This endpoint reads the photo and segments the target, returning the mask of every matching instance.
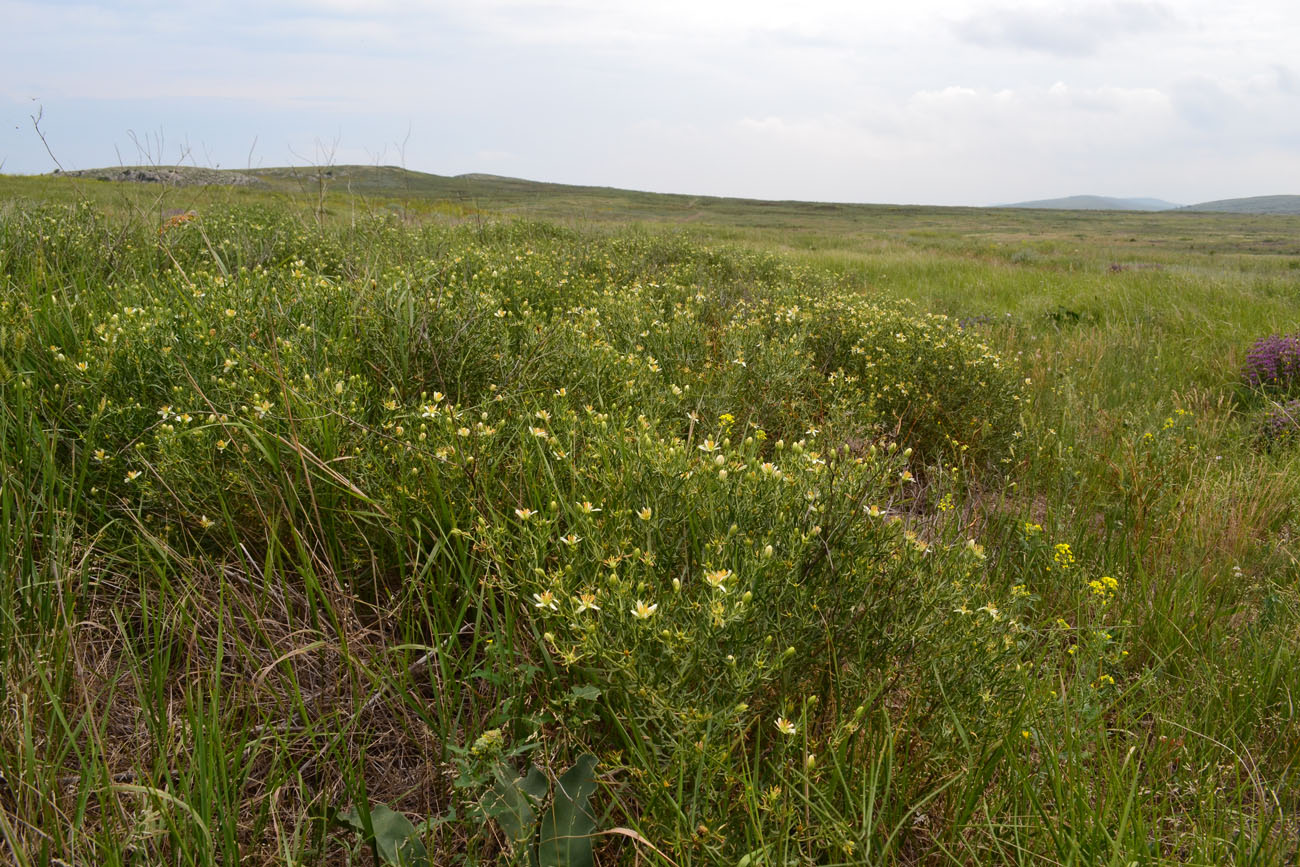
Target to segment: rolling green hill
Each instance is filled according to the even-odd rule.
[[[642,219],[690,222],[698,220],[730,222],[739,216],[746,225],[778,225],[784,221],[815,217],[856,216],[885,209],[908,213],[918,212],[918,206],[770,200],[646,192],[609,187],[559,184],[481,173],[446,176],[389,166],[339,165],[335,166],[292,166],[234,170],[184,166],[123,166],[55,173],[64,178],[165,185],[171,187],[226,186],[321,195],[327,192],[379,199],[454,202],[468,209],[565,219]],[[1280,195],[1218,200],[1183,206],[1156,198],[1080,195],[990,206],[1001,209],[1029,209],[1074,211],[1185,211],[1251,214],[1300,214],[1300,195]],[[944,208],[955,212],[979,209]]]
[[[1239,213],[1246,214],[1284,214],[1295,215],[1300,214],[1300,195],[1271,195],[1210,201],[1187,206],[1181,210]]]
[[[1060,198],[1029,201],[997,206],[1011,208],[1078,210],[1114,210],[1159,211],[1179,208],[1176,204],[1153,198],[1120,198],[1091,195],[1078,195]]]

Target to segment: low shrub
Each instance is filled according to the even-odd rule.
[[[1274,334],[1256,341],[1248,352],[1244,372],[1245,381],[1249,387],[1288,392],[1300,385],[1300,334],[1282,335]]]

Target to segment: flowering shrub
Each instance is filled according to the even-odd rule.
[[[917,476],[937,457],[960,451],[985,464],[1003,456],[1019,415],[1018,375],[974,335],[945,318],[863,297],[830,276],[764,256],[630,234],[598,239],[531,224],[411,231],[379,219],[333,234],[274,213],[212,210],[151,237],[107,292],[67,295],[46,269],[50,256],[75,256],[92,269],[103,258],[42,216],[8,223],[0,303],[11,325],[0,351],[0,381],[35,409],[34,428],[70,432],[57,453],[84,480],[83,535],[224,564],[272,563],[278,583],[301,582],[304,593],[349,600],[412,648],[437,642],[439,678],[484,686],[460,694],[481,713],[445,708],[457,721],[439,735],[450,753],[489,731],[530,731],[557,751],[576,744],[628,773],[627,807],[654,805],[664,786],[649,771],[666,764],[722,796],[692,808],[712,826],[737,823],[747,785],[737,774],[737,755],[765,752],[753,779],[790,780],[852,744],[883,708],[926,727],[909,751],[954,749],[965,728],[1006,726],[1020,709],[1033,626],[1029,596],[990,578],[983,548],[968,538],[951,498],[932,521]],[[852,837],[849,829],[803,828],[808,847]]]
[[[901,440],[914,447],[925,463],[956,450],[982,464],[1004,457],[1015,433],[1022,400],[1019,380],[1011,367],[975,336],[944,315],[921,314],[904,305],[887,307],[831,301],[822,305],[809,333],[816,364],[823,371],[841,370],[860,390],[864,401]]]
[[[1300,334],[1286,335],[1273,335],[1257,340],[1248,352],[1244,374],[1246,382],[1250,387],[1288,391],[1300,383]]]

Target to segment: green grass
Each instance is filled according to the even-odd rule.
[[[514,822],[501,811],[594,754],[598,863],[755,864],[1288,864],[1296,859],[1300,611],[1296,535],[1300,451],[1262,447],[1255,432],[1272,399],[1241,386],[1241,362],[1254,338],[1298,330],[1296,218],[1174,213],[1125,215],[747,202],[340,168],[328,179],[268,174],[269,189],[154,188],[70,179],[0,177],[0,859],[21,863],[364,863],[371,850],[338,814],[383,803],[413,819],[434,863],[506,863],[545,843],[545,794]]]

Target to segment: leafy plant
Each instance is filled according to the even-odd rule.
[[[592,835],[598,825],[590,803],[597,785],[593,772],[598,759],[586,753],[556,780],[553,796],[550,783],[542,770],[532,765],[524,776],[512,778],[508,764],[497,764],[494,782],[479,802],[482,815],[496,822],[509,842],[516,857],[533,867],[591,867],[593,860]],[[403,815],[382,804],[372,804],[362,811],[354,807],[336,816],[336,823],[354,831],[372,846],[379,862],[400,867],[429,867],[428,852],[420,837],[420,829]]]
[[[510,781],[503,773],[484,797],[482,806],[485,814],[494,819],[523,856],[535,867],[589,867],[593,862],[592,834],[598,826],[589,802],[597,787],[593,772],[597,761],[595,755],[585,754],[567,771],[557,779],[550,804],[538,819],[538,811],[546,801],[550,786],[544,774],[533,765],[523,777]]]
[[[398,865],[402,867],[428,867],[429,863],[427,850],[415,826],[407,817],[383,804],[376,803],[363,810],[354,807],[337,815],[336,819],[338,823],[353,830],[373,846],[377,860],[385,864]]]

